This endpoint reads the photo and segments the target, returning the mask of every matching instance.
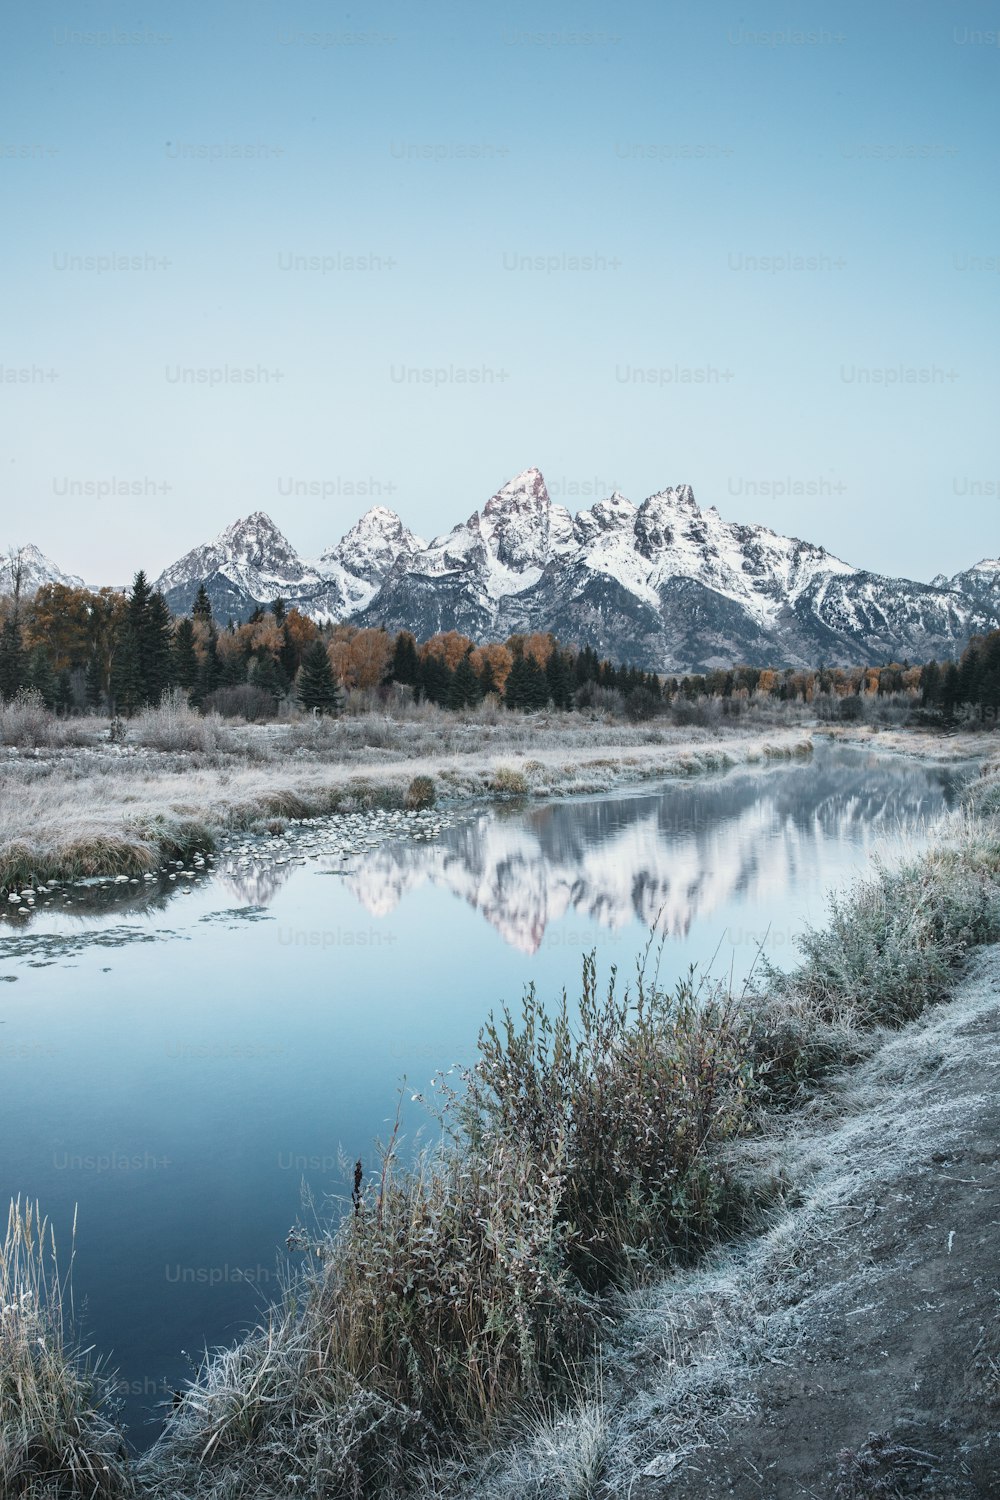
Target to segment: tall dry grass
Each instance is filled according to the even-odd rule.
[[[97,1500],[121,1500],[135,1494],[123,1437],[102,1409],[105,1387],[99,1372],[73,1341],[72,1311],[68,1301],[68,1279],[60,1275],[53,1233],[36,1204],[11,1202],[5,1238],[0,1248],[0,1494],[7,1499],[53,1500],[89,1496]]]

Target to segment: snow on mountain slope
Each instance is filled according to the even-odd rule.
[[[187,553],[155,580],[174,610],[188,610],[200,584],[204,583],[217,615],[243,618],[259,604],[269,604],[279,597],[321,620],[339,620],[350,616],[369,603],[399,555],[422,549],[424,542],[406,529],[395,513],[377,505],[367,512],[335,546],[327,549],[316,563],[304,562],[268,515],[258,511],[226,528],[213,542]]]
[[[454,628],[476,639],[502,638],[515,631],[540,630],[642,666],[673,672],[701,671],[737,663],[778,666],[840,665],[957,655],[971,633],[1000,626],[1000,561],[985,560],[966,572],[928,584],[884,577],[850,565],[817,545],[758,526],[725,521],[714,506],[702,511],[689,485],[663,488],[636,506],[618,491],[574,515],[550,500],[541,471],[531,467],[505,484],[463,522],[428,543],[408,530],[395,512],[376,505],[315,562],[304,561],[268,516],[257,511],[178,560],[156,580],[174,610],[185,612],[204,583],[218,616],[240,618],[280,596],[321,621],[341,620],[413,631],[419,638]]]
[[[29,598],[44,584],[58,584],[66,587],[83,588],[83,580],[78,577],[64,573],[32,543],[11,549],[0,556],[0,595],[13,593],[15,572],[20,564],[20,588],[22,597]]]

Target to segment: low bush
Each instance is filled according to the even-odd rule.
[[[404,800],[404,807],[408,810],[419,810],[433,807],[436,799],[435,785],[433,779],[426,775],[418,775],[412,779],[407,789]]]
[[[502,795],[517,796],[527,795],[529,789],[527,779],[521,771],[509,766],[500,766],[493,771],[488,782],[489,789]]]
[[[41,694],[32,689],[21,689],[13,699],[5,703],[0,700],[0,743],[23,748],[32,748],[46,746],[52,743],[55,731],[55,716],[46,708]]]
[[[204,716],[189,706],[185,695],[180,689],[173,689],[165,695],[158,706],[145,709],[128,722],[129,740],[136,744],[163,751],[191,751],[212,752],[226,744],[219,717],[210,715]]]

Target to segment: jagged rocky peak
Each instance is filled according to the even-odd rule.
[[[602,533],[630,531],[634,526],[637,513],[636,508],[620,491],[614,491],[611,496],[597,501],[592,507],[579,511],[574,522],[574,528],[577,539],[586,544]]]
[[[551,503],[542,473],[538,468],[532,467],[525,470],[506,483],[488,500],[484,509],[484,515],[495,515],[514,510],[528,511],[547,508]]]
[[[278,573],[283,567],[293,565],[301,569],[300,559],[291,544],[266,512],[257,511],[231,524],[221,532],[212,545],[237,563],[263,571]]]
[[[488,500],[478,521],[478,529],[500,562],[516,571],[543,567],[548,558],[553,507],[541,472],[536,468],[529,468],[508,482]]]
[[[693,521],[702,517],[690,484],[678,484],[660,490],[644,499],[636,517],[636,545],[644,557],[650,559],[674,545],[678,531],[687,531]],[[713,507],[705,512],[705,516],[718,520],[718,511]]]
[[[42,585],[53,584],[77,588],[83,587],[83,580],[76,576],[65,573],[35,545],[30,543],[17,547],[11,547],[0,556],[0,594],[10,594],[14,591],[15,573],[20,573],[20,591],[23,598],[31,597]]]
[[[384,506],[377,505],[370,508],[350,529],[336,545],[325,550],[319,560],[321,566],[339,566],[372,583],[380,581],[386,576],[400,556],[423,550],[427,542],[407,529],[396,512]]]

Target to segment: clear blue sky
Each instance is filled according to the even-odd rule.
[[[859,565],[926,578],[998,553],[997,307],[1000,290],[1000,6],[982,3],[672,3],[623,5],[294,3],[38,4],[8,10],[0,72],[0,183],[4,204],[0,441],[5,543],[32,539],[66,568],[99,583],[162,566],[239,515],[264,507],[307,556],[334,542],[369,502],[361,484],[428,536],[462,519],[513,473],[536,464],[573,510],[615,485],[635,501],[668,484],[690,482],[700,503],[820,542]],[[78,496],[67,490],[117,480],[152,491],[135,498]],[[89,270],[85,257],[139,257],[141,269]],[[186,369],[218,384],[183,384]],[[268,378],[237,385],[234,369]],[[286,493],[314,481],[318,496]]]

